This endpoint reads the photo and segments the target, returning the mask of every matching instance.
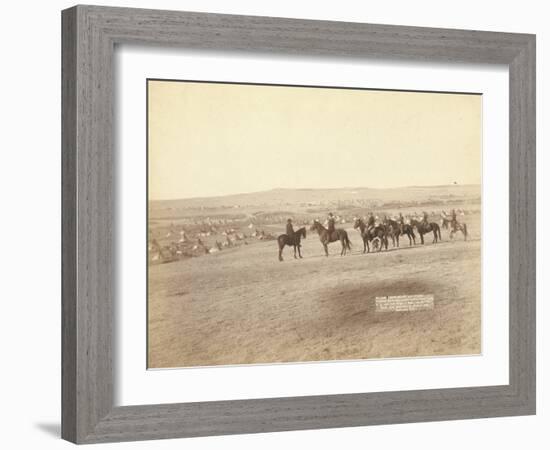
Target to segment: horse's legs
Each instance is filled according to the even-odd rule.
[[[325,254],[328,258],[329,255],[328,250],[328,244],[323,242],[324,250],[325,250]]]
[[[301,245],[296,246],[298,247],[298,252],[300,260],[302,258],[301,251]]]
[[[282,251],[284,246],[281,246],[279,243],[279,261],[283,261],[282,255]]]
[[[363,253],[365,253],[367,248],[367,240],[363,238],[364,249]]]
[[[342,247],[341,252],[341,256],[343,256],[344,255],[346,250],[345,243],[343,237],[341,237],[340,240]]]
[[[424,245],[424,242],[423,233],[419,232],[419,233],[421,240],[421,244]]]
[[[293,248],[294,246],[294,258],[297,259],[296,250],[296,245],[294,244]]]

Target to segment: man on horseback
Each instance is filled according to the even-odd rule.
[[[403,232],[405,223],[405,220],[403,215],[400,211],[399,214],[399,216],[397,221],[402,232]]]
[[[294,231],[292,223],[292,219],[288,218],[286,226],[286,233],[290,242],[294,242]]]
[[[428,218],[428,214],[425,210],[423,213],[423,217],[422,222],[426,228],[429,224]]]
[[[335,232],[335,218],[332,212],[329,212],[327,222],[327,228],[329,237],[332,237],[334,232]]]
[[[370,231],[375,227],[375,218],[373,213],[371,212],[369,215],[367,222],[367,230]]]
[[[458,222],[457,219],[456,214],[456,210],[454,209],[452,209],[451,214],[451,230],[455,232],[457,231]]]

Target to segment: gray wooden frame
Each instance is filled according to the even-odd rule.
[[[62,12],[62,209],[62,438],[78,443],[86,443],[278,431],[535,414],[535,39],[533,35],[257,17],[88,6],[76,6]],[[229,401],[114,407],[112,358],[114,297],[113,220],[115,203],[113,193],[113,51],[117,43],[134,43],[204,49],[363,58],[370,57],[508,65],[510,88],[510,285],[509,384],[500,386]]]

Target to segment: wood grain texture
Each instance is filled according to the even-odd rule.
[[[62,184],[62,369],[62,435],[67,439],[74,441],[76,440],[76,358],[77,353],[76,348],[77,339],[76,328],[76,269],[77,265],[76,250],[76,120],[76,35],[76,10],[73,9],[62,15],[62,34],[64,38],[62,44]]]
[[[63,10],[62,102],[63,236],[62,326],[63,382],[62,436],[71,442],[85,443],[261,432],[531,414],[535,411],[535,39],[533,35],[320,21],[84,6]],[[231,401],[113,407],[113,330],[115,265],[113,251],[115,198],[113,172],[115,157],[113,119],[113,54],[115,44],[121,43],[184,47],[193,49],[286,54],[301,56],[322,55],[334,58],[377,58],[451,62],[507,64],[510,72],[510,237],[510,348],[510,384],[502,386]]]
[[[509,286],[510,296],[510,385],[515,387],[518,391],[517,395],[534,411],[536,402],[536,347],[535,343],[536,333],[536,170],[536,120],[535,39],[533,38],[519,53],[509,65],[510,81],[510,151],[509,160],[510,176],[509,195],[510,220],[509,224],[510,274]]]

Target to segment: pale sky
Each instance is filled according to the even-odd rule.
[[[399,187],[412,185],[473,184],[481,184],[482,96],[478,95],[269,86],[149,80],[148,85],[148,120],[149,198],[153,200],[215,196],[283,188]]]

